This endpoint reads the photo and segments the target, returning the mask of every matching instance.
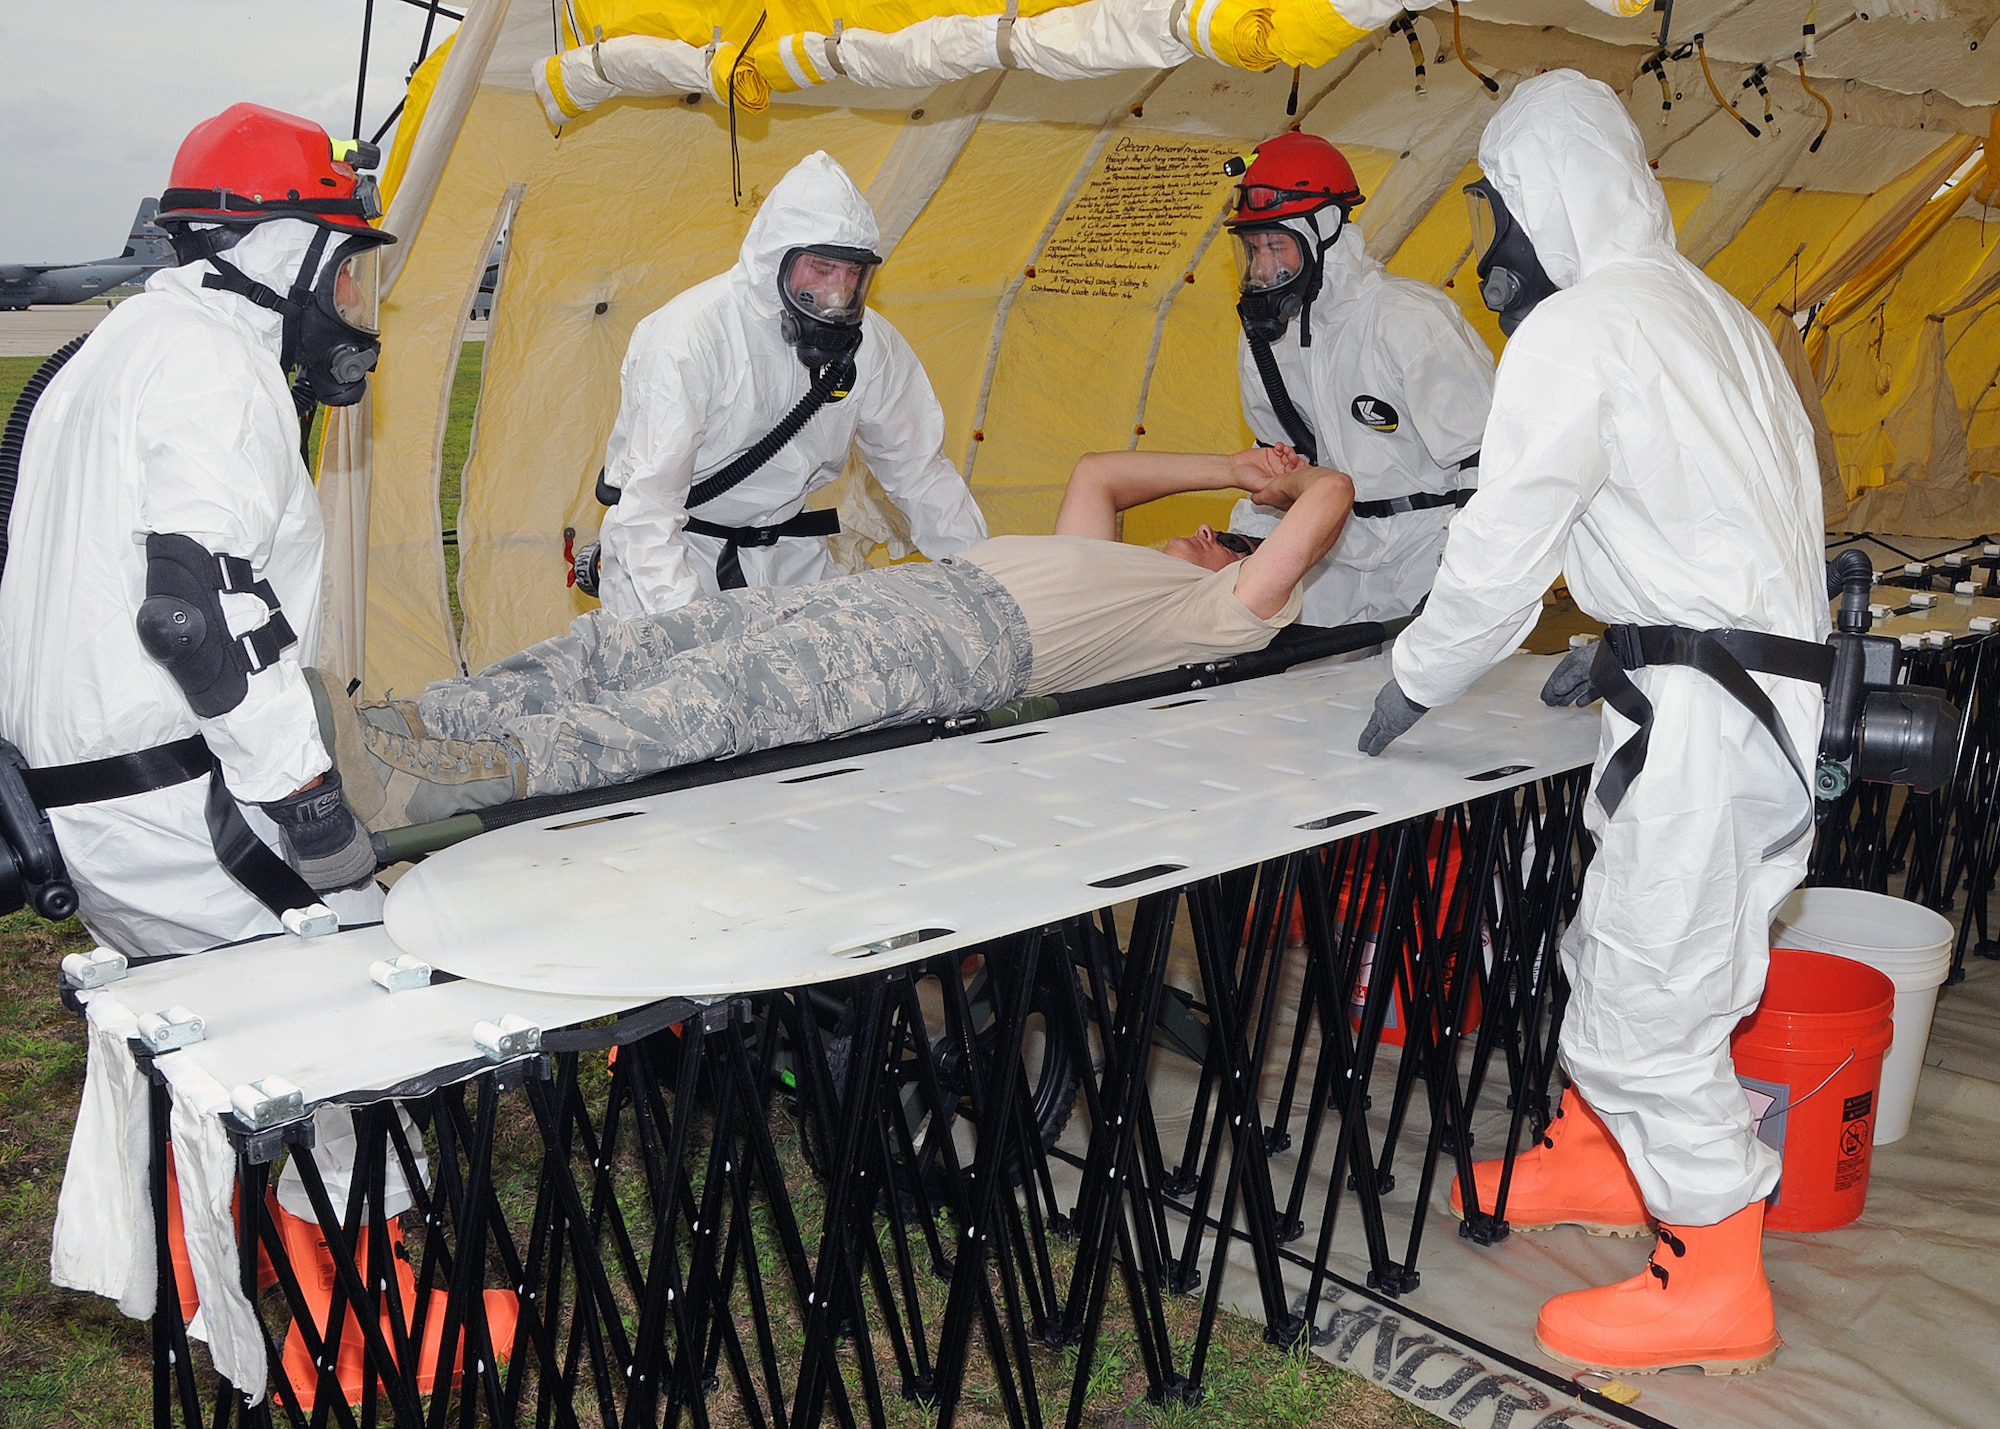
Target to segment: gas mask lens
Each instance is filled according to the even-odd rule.
[[[1498,236],[1498,226],[1490,196],[1482,180],[1467,186],[1464,192],[1467,201],[1472,239],[1472,252],[1476,262],[1483,262]]]
[[[1558,290],[1541,263],[1529,237],[1486,178],[1465,186],[1476,267],[1482,299],[1488,309],[1497,314],[1501,332],[1510,337],[1540,302]]]
[[[1267,292],[1283,288],[1297,279],[1306,267],[1304,246],[1300,237],[1287,228],[1234,230],[1239,292],[1245,293]]]
[[[827,324],[854,326],[860,324],[879,258],[863,249],[793,249],[785,258],[780,277],[781,293],[788,307],[800,316]]]
[[[372,243],[338,257],[334,267],[331,290],[333,312],[339,319],[356,329],[372,335],[378,332],[379,314],[378,310],[380,259],[380,246]]]

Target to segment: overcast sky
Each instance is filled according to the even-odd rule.
[[[74,262],[118,254],[140,199],[161,192],[180,141],[193,125],[238,101],[257,102],[315,119],[337,137],[351,136],[365,0],[70,0],[55,9],[20,0],[0,1],[0,262]],[[425,9],[397,0],[376,0],[362,137],[371,137],[399,100],[426,21]],[[433,46],[456,27],[440,17]]]

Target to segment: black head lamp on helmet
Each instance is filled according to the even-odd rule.
[[[377,323],[380,248],[396,239],[371,225],[382,211],[374,179],[358,171],[380,165],[380,149],[359,141],[332,141],[316,123],[261,106],[240,103],[193,129],[178,152],[156,221],[169,233],[182,263],[206,260],[215,270],[203,286],[237,293],[285,318],[281,366],[297,370],[302,395],[331,406],[359,402],[380,351]],[[251,278],[223,255],[253,227],[278,219],[302,220],[317,229],[288,292],[282,294]]]
[[[866,301],[882,257],[866,248],[817,243],[787,250],[780,264],[778,279],[783,337],[810,371],[817,374],[831,363],[844,360],[850,363],[862,340]]]
[[[1250,160],[1232,159],[1224,164],[1225,173],[1240,179],[1233,192],[1233,211],[1227,222],[1236,250],[1239,295],[1238,311],[1246,336],[1268,344],[1281,337],[1295,318],[1301,321],[1300,345],[1310,346],[1310,306],[1320,287],[1326,251],[1337,241],[1351,209],[1364,201],[1351,166],[1337,148],[1319,137],[1289,130],[1258,146]]]
[[[1489,180],[1484,178],[1465,186],[1470,213],[1474,252],[1479,255],[1476,268],[1485,307],[1497,314],[1502,333],[1511,336],[1530,313],[1544,299],[1559,290],[1544,269],[1532,243]]]

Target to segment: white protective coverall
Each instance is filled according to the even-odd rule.
[[[1828,632],[1820,487],[1811,426],[1768,334],[1747,310],[1677,252],[1669,209],[1633,122],[1609,87],[1571,71],[1553,71],[1522,84],[1487,125],[1479,161],[1559,288],[1523,321],[1503,352],[1483,447],[1481,489],[1455,521],[1428,607],[1394,645],[1394,677],[1411,700],[1430,707],[1451,703],[1531,631],[1558,569],[1582,610],[1606,622],[1738,628],[1822,643]],[[1770,735],[1721,686],[1689,667],[1645,667],[1629,677],[1656,709],[1649,759],[1609,819],[1593,795],[1585,819],[1598,844],[1562,954],[1573,990],[1560,1040],[1567,1071],[1622,1145],[1651,1212],[1671,1224],[1712,1225],[1769,1193],[1780,1173],[1777,1153],[1753,1137],[1749,1103],[1733,1075],[1728,1036],[1762,996],[1771,913],[1804,875],[1811,835],[1764,858],[1810,811],[1810,797]],[[1758,674],[1809,772],[1818,743],[1822,697],[1817,685]],[[1597,771],[1635,727],[1605,705]]]
[[[683,292],[637,325],[621,371],[622,405],[607,447],[605,479],[623,494],[602,522],[601,600],[619,616],[666,612],[718,587],[714,568],[723,542],[684,531],[686,498],[693,482],[722,468],[772,430],[806,393],[812,376],[780,332],[779,265],[790,249],[817,243],[871,249],[880,241],[876,220],[864,196],[830,155],[815,151],[778,182],[753,219],[734,267]],[[840,477],[853,446],[909,522],[916,546],[932,559],[961,552],[987,536],[985,521],[959,471],[943,453],[944,415],[918,359],[902,335],[879,313],[866,312],[853,390],[841,401],[822,406],[797,435],[751,476],[694,513],[702,519],[729,527],[775,526],[802,511],[807,495]],[[836,575],[824,538],[786,537],[769,546],[741,549],[740,567],[752,587],[811,583]]]
[[[1359,502],[1477,486],[1478,466],[1461,471],[1459,463],[1479,453],[1495,369],[1491,353],[1450,299],[1428,284],[1390,275],[1365,249],[1362,230],[1350,220],[1325,255],[1321,286],[1310,307],[1312,345],[1300,347],[1302,319],[1295,319],[1271,349],[1290,398],[1318,441],[1318,464],[1349,473]],[[1406,616],[1430,588],[1455,508],[1445,507],[1349,521],[1333,550],[1307,579],[1302,621],[1323,626]],[[1246,338],[1239,336],[1239,380],[1244,417],[1260,443],[1291,442],[1267,396]],[[1275,529],[1280,515],[1244,497],[1232,511],[1230,529],[1262,537]],[[1330,208],[1286,224],[1317,246],[1312,220],[1330,223],[1338,210]]]
[[[249,825],[277,851],[277,831],[256,804],[283,798],[331,767],[301,668],[316,658],[322,615],[323,519],[299,449],[299,422],[279,362],[282,318],[236,294],[202,289],[207,263],[156,272],[142,294],[116,306],[43,392],[26,435],[0,593],[0,731],[38,768],[136,752],[201,733],[218,758]],[[219,865],[204,816],[207,779],[112,801],[54,809],[49,816],[80,899],[80,917],[100,941],[135,958],[189,952],[280,929],[279,921]],[[243,557],[271,584],[298,639],[275,665],[251,676],[242,703],[214,719],[198,719],[174,678],[140,644],[134,620],[147,586],[146,534],[184,534],[209,551]],[[308,223],[279,219],[255,227],[228,254],[245,273],[282,293],[288,289],[314,233]],[[380,917],[381,893],[372,886],[326,898],[346,922]],[[267,609],[255,595],[231,594],[221,597],[234,636],[264,624]]]

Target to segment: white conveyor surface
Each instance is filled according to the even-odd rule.
[[[1433,711],[1377,760],[1358,754],[1355,742],[1389,670],[1387,658],[1310,666],[1262,679],[622,803],[497,830],[432,856],[389,893],[384,923],[399,948],[477,982],[549,993],[649,1000],[678,995],[719,995],[809,984],[980,943],[1587,765],[1598,751],[1599,713],[1544,707],[1537,694],[1554,660],[1518,655],[1495,668],[1459,703]],[[923,942],[895,941],[921,930],[945,930]]]
[[[390,1091],[404,1084],[470,1077],[488,1064],[473,1037],[475,1024],[514,1014],[548,1031],[624,1011],[634,1000],[578,997],[449,981],[391,994],[373,981],[369,966],[398,952],[379,925],[308,940],[287,935],[140,966],[122,980],[87,993],[91,1061],[59,1202],[50,1266],[55,1283],[108,1296],[136,1317],[152,1314],[152,1226],[145,1214],[145,1087],[132,1070],[126,1044],[142,1015],[179,1006],[201,1017],[204,1040],[158,1056],[155,1065],[171,1086],[181,1209],[214,1364],[233,1384],[262,1387],[267,1373],[261,1332],[240,1287],[229,1198],[234,1156],[221,1123],[237,1087],[276,1076],[300,1088],[307,1106]]]
[[[203,1110],[227,1110],[227,1091],[274,1074],[301,1088],[307,1105],[381,1090],[482,1056],[473,1039],[473,1025],[514,1013],[548,1031],[627,1010],[634,999],[566,996],[452,981],[392,994],[371,981],[370,964],[398,954],[384,929],[376,925],[313,939],[281,936],[136,967],[126,978],[88,995],[100,1020],[119,1003],[135,1017],[181,1004],[203,1017],[204,1041],[157,1057],[157,1066],[180,1089],[205,1077],[221,1095]]]
[[[1928,607],[1910,607],[1913,592],[1891,587],[1876,587],[1870,598],[1873,603],[1888,606],[1897,613],[1874,623],[1870,633],[1896,636],[1942,632],[1954,642],[1969,637],[1980,637],[1991,632],[1974,630],[1970,623],[1975,617],[2000,621],[2000,599],[1941,593],[1934,593],[1934,603]]]

